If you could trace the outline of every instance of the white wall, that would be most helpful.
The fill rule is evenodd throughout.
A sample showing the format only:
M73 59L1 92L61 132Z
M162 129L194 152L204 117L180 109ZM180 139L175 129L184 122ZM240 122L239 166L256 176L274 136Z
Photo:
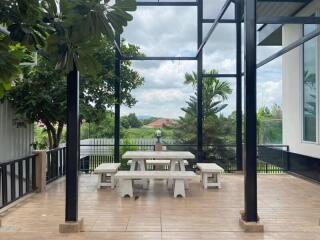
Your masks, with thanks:
M303 98L302 91L302 84L303 70L302 66L303 58L302 46L291 51L283 56L283 107L282 105L283 113L283 144L289 145L291 153L292 152L319 158L320 156L320 143L306 143L302 141L302 131L303 127L302 118L302 102ZM283 47L301 38L302 36L302 25L285 25L283 28ZM301 12L300 16L308 16L314 13L315 9L320 8L320 1L315 1Z
M30 145L33 141L33 128L32 124L28 124L27 127L20 127L18 128L14 122L15 116L14 111L7 102L3 102L5 103L0 103L0 162L4 162L26 156L31 154L31 149Z

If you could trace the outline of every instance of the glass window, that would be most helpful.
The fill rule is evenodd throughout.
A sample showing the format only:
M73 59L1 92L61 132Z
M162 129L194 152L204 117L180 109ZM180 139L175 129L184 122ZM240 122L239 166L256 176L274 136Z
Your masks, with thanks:
M316 38L305 43L303 47L303 141L316 142L317 132L317 124L316 120L317 110L317 96L316 71L317 57L316 50L317 52L317 47ZM309 24L304 26L304 35L305 35L316 30L317 26Z

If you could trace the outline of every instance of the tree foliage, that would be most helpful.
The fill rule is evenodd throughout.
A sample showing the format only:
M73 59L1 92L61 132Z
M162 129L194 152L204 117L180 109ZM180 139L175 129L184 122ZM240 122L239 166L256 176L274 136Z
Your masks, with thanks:
M260 107L257 114L258 140L260 144L281 144L282 142L282 111L280 106L276 104L272 105L274 106L269 107L263 106L265 107Z
M123 116L121 119L121 123L122 127L127 128L125 129L132 128L140 128L142 126L142 122L138 119L134 113L131 113L127 116Z
M1 28L0 43L0 98L2 98L5 91L9 90L13 80L20 72L20 64L22 59L9 49L18 43L32 51L36 51L51 60L56 68L68 73L76 66L79 70L85 73L95 73L99 67L99 63L92 55L92 49L100 44L101 39L105 38L112 42L116 32L121 33L123 29L132 18L129 12L136 10L136 0L117 0L112 6L110 0L14 0L2 0L0 3L0 24Z
M18 121L22 122L26 121L31 122L42 122L46 126L50 148L54 148L58 146L61 140L63 129L66 123L66 113L67 109L66 102L66 78L63 70L59 69L55 69L51 62L48 61L44 58L40 58L38 65L25 70L23 79L18 80L8 95L8 99L16 109L20 117ZM93 55L97 61L106 67L100 69L95 75L85 74L80 79L80 112L82 121L91 122L99 122L105 119L106 114L114 103L114 53L112 44L104 39L96 49L93 49ZM132 106L136 101L130 92L134 89L143 84L143 80L138 73L132 70L130 62L124 61L122 64L122 75L121 79L122 87L122 96L121 103L128 106ZM123 44L122 47L123 52L128 52L139 55L139 50L136 46Z
M208 144L212 144L213 141L217 143L219 134L213 133L219 130L218 128L209 134L207 134L206 127L210 127L213 121L217 121L218 117L217 114L227 106L224 102L232 91L228 82L222 81L216 78L204 78L203 87L203 116L205 137L204 141ZM195 92L194 96L190 96L190 100L186 102L187 106L181 109L185 112L185 115L179 119L175 133L178 140L179 138L182 142L196 144L196 132L197 110L197 93ZM197 74L195 73L190 74L186 72L185 77L185 84L189 84L196 88L197 78ZM214 74L217 72L215 70L211 70L208 74ZM210 139L212 135L216 139Z
M220 127L224 125L225 117L217 115L228 105L225 102L232 91L228 82L220 80L216 78L204 78L203 87L203 119L204 145L210 145L209 147L205 147L205 154L207 159L219 159L223 156L226 160L232 155L228 149L223 146L225 144L226 136L232 134L232 128L228 127ZM190 97L189 101L186 102L187 106L181 109L185 112L185 115L178 120L178 123L174 129L174 135L181 143L196 144L197 134L197 92L195 95ZM188 72L185 76L185 84L191 84L195 89L197 80L197 73L188 74ZM208 74L217 74L216 70L212 70Z

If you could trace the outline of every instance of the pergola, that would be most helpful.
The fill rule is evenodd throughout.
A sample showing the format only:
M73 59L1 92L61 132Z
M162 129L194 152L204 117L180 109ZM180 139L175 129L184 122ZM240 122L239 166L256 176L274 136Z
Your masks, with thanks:
M136 2L138 6L152 6L156 7L167 6L192 6L197 8L197 41L198 49L196 55L191 57L184 56L180 57L169 56L165 57L149 56L145 57L125 56L120 51L120 35L116 34L115 47L116 58L115 63L115 96L116 100L115 109L115 143L114 153L115 161L120 161L120 76L121 60L168 60L197 61L197 72L198 76L197 89L198 100L197 105L197 161L203 161L203 114L202 97L203 79L208 77L229 78L236 78L236 152L237 169L241 171L244 166L245 188L244 201L245 199L243 220L247 222L258 222L257 205L257 175L256 171L257 165L257 124L256 111L257 101L256 97L257 89L257 69L308 41L320 35L320 28L287 46L259 63L256 62L257 42L257 24L262 24L267 29L270 25L265 24L275 24L279 28L283 24L315 24L320 23L320 18L314 16L306 17L297 17L296 14L313 0L226 0L224 5L215 19L207 19L203 17L203 0L185 1L148 1L144 0ZM65 222L76 222L78 218L78 167L80 146L79 131L79 73L75 70L68 75L68 121L67 144L66 192ZM232 74L217 74L211 75L203 74L203 49L218 25L218 24L231 23L236 24L236 72ZM223 19L224 14L232 3L235 7L235 19ZM244 95L244 141L242 137L242 95ZM203 23L211 23L212 25L207 34L203 35ZM242 71L242 45L244 46L244 68ZM244 26L244 43L242 43L242 22ZM244 75L244 94L242 94L242 79ZM241 147L245 143L244 154ZM242 162L242 154L244 158L244 164Z

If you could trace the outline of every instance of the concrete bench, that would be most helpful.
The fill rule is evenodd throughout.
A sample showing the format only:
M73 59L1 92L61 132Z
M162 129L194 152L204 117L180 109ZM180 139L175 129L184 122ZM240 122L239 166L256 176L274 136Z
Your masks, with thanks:
M191 179L197 176L195 173L190 171L119 171L115 174L115 178L119 181L120 192L122 197L128 196L133 197L133 180L140 179L160 179L173 180L174 184L174 197L180 196L185 197L185 180Z
M98 188L102 187L103 186L114 188L115 186L115 180L114 176L117 172L119 167L120 167L120 163L102 163L104 164L100 164L94 171L94 173L99 175Z
M160 166L163 170L167 166L168 170L170 165L170 160L146 160L146 163L147 167L150 166L155 166L155 169L158 170ZM186 166L190 163L186 160L183 160L185 166ZM127 165L131 166L132 162L132 160L128 160ZM175 162L175 164L179 164L179 162Z
M216 187L221 188L221 174L224 173L224 169L214 163L197 163L197 165L201 172L201 178L203 186L206 190L209 187Z

